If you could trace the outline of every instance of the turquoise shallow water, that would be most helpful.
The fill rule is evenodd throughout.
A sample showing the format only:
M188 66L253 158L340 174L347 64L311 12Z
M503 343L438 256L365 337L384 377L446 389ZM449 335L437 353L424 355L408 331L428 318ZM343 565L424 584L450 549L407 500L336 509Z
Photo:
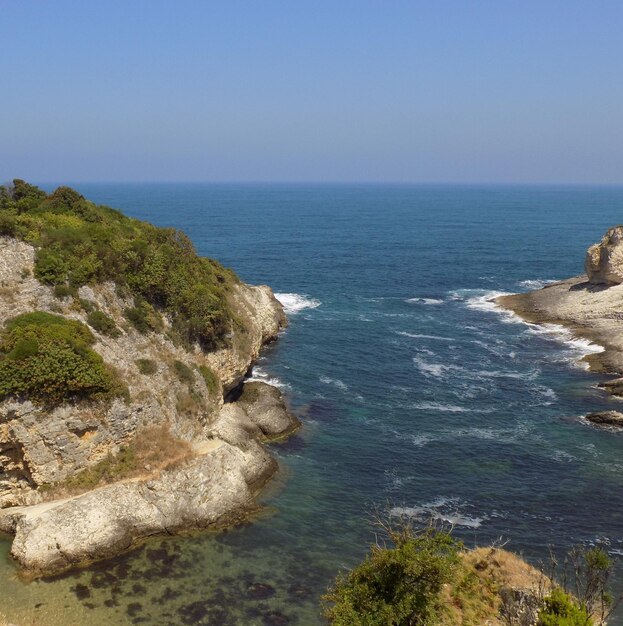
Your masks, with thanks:
M623 216L623 188L521 187L206 185L131 185L76 185L87 197L151 222L185 229L201 253L218 258L248 282L271 284L289 310L291 326L260 360L253 375L280 384L306 425L299 435L273 448L284 470L263 497L267 509L256 521L225 533L153 541L114 562L56 580L23 584L5 557L1 572L4 591L0 609L9 615L46 624L321 624L317 600L338 570L360 560L372 538L366 519L371 508L389 503L422 518L431 514L456 523L456 532L470 545L501 538L533 560L544 556L549 545L562 552L573 544L605 541L614 556L623 552L623 468L621 435L595 430L580 418L586 411L621 406L594 387L601 379L576 363L591 348L557 331L529 326L495 309L488 300L496 293L521 291L581 272L584 250Z

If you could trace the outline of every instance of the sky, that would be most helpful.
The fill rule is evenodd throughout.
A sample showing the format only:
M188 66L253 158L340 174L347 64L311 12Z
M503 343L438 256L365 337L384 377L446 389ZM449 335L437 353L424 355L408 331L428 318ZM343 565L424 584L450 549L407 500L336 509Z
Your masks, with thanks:
M24 178L33 181L263 181L453 183L623 183L623 2L619 0L247 0L107 0L103 3L72 0L0 0L0 179Z

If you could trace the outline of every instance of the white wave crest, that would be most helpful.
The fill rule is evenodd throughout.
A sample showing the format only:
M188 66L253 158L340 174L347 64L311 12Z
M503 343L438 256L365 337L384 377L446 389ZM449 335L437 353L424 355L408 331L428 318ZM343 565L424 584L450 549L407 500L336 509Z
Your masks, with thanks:
M398 335L409 337L409 338L426 339L445 341L451 342L455 340L454 339L446 337L434 335L422 334L411 333L404 331L397 331Z
M416 404L412 407L418 410L427 410L443 412L471 412L471 409L470 409L456 405L447 404L432 402L421 402Z
M417 303L427 305L440 305L444 303L444 300L440 299L434 298L415 297L406 300L406 302L411 303Z
M330 385L335 387L343 391L348 391L348 386L344 382L338 379L333 379L325 376L321 376L319 380L324 384Z
M462 526L470 528L479 528L486 517L477 517L467 515L459 509L465 508L465 504L457 498L448 498L442 497L432 502L412 507L395 507L391 509L390 514L394 516L403 516L410 517L421 520L426 520L431 518L446 522L456 526Z
M434 436L426 434L416 435L412 436L412 442L415 447L423 447L435 440ZM396 438L403 439L402 435L400 435Z
M275 387L282 389L290 389L290 386L286 383L282 382L279 378L271 375L260 367L255 366L252 371L252 376L246 379L247 382L262 382Z
M494 301L498 297L504 295L513 295L507 292L489 291L485 293L467 298L465 304L468 308L485 312L492 312L501 316L501 321L508 323L517 323L525 325L527 333L539 335L565 344L572 353L570 361L587 369L587 364L581 361L584 356L604 351L604 347L582 338L575 337L569 329L557 324L535 324L527 322L513 312L502 308ZM458 295L462 292L453 292Z
M570 330L560 325L547 323L539 325L529 324L526 332L530 334L541 336L564 344L570 353L569 357L564 359L588 369L588 364L580 360L584 357L591 354L599 353L604 351L604 347L594 343L586 339L575 337Z
M521 321L520 318L513 313L502 308L494 300L500 296L511 295L513 294L509 292L495 291L489 291L466 298L466 305L469 309L490 312L495 312L508 315L510 320L512 315L517 321Z
M541 289L545 286L552 283L557 282L555 279L534 279L532 280L524 280L517 283L518 286L526 289L533 290Z
M461 368L457 366L441 364L439 363L433 363L425 361L422 357L418 356L413 357L413 361L418 369L424 376L428 377L441 378L445 377L448 372L452 370L460 370Z
M291 293L275 293L275 296L279 302L283 305L285 312L291 314L296 314L305 309L311 309L319 307L322 303L320 301L303 294Z

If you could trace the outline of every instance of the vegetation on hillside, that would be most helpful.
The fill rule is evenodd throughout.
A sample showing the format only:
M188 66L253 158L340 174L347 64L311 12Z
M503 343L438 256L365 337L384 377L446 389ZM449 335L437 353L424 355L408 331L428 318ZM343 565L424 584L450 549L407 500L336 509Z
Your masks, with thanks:
M379 521L380 529L387 540L373 545L365 560L347 573L341 573L333 586L324 597L326 617L333 626L476 626L486 623L513 626L532 624L539 626L590 626L604 623L615 605L608 591L608 577L613 565L601 547L571 551L572 576L564 578L559 586L548 576L530 566L515 555L495 547L466 551L449 530L432 524L420 530L414 529L409 519Z
M49 194L21 180L14 180L12 184L0 187L0 234L15 237L32 244L36 249L35 276L44 283L55 286L55 293L61 297L75 293L80 286L113 280L120 290L134 297L134 306L128 307L125 315L139 331L144 333L163 328L160 313L165 313L170 318L174 337L187 345L198 343L206 350L223 344L230 329L231 315L226 302L227 286L237 280L235 274L214 261L197 255L188 237L180 231L169 228L158 228L148 223L129 218L115 210L94 204L69 187L60 187ZM104 329L104 319L94 320Z
M66 399L108 399L114 396L124 396L127 392L114 370L106 366L101 357L90 346L96 341L87 326L78 321L45 312L37 311L9 319L0 335L0 400L8 397L27 398L39 403L54 404Z

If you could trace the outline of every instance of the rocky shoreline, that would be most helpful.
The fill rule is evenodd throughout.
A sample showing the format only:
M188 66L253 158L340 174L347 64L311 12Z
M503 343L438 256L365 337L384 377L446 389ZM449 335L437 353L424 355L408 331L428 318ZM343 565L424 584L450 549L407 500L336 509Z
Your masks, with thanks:
M540 289L524 293L500 296L494 300L500 306L515 313L528 323L541 324L556 324L567 328L577 337L602 347L602 351L589 354L582 359L591 371L612 376L613 378L600 384L609 394L623 397L623 264L619 260L623 260L623 227L616 227L608 231L601 242L589 248L586 258L586 274L550 284ZM621 426L621 422L613 418L594 414L593 424L616 428Z
M26 577L47 576L119 554L148 537L159 534L173 534L234 524L257 509L255 495L279 468L262 442L289 435L301 425L287 409L279 390L260 382L243 382L265 343L274 341L288 322L282 307L268 287L256 287L237 282L229 288L228 303L236 317L227 346L214 350L189 349L175 343L166 333L167 319L163 317L163 332L140 333L127 322L122 311L133 304L112 282L79 288L80 302L105 313L118 327L118 336L112 337L94 330L96 352L120 373L129 390L129 400L102 404L68 402L51 408L26 400L6 399L0 403L0 530L14 535L11 553ZM0 325L17 315L35 310L53 313L87 324L88 316L84 306L77 306L75 297L60 297L34 277L35 248L11 237L0 237ZM119 454L145 439L150 428L167 432L162 444L163 463L157 468L135 457L132 475L120 474L82 493L47 501L47 488L57 489L104 465L113 463ZM173 461L174 453L171 442L186 450L183 458Z

